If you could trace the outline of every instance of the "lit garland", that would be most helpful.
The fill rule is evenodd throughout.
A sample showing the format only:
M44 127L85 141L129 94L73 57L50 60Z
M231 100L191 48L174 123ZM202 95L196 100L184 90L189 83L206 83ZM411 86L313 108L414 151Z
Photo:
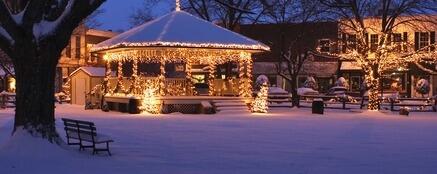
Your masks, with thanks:
M217 68L215 63L213 62L212 61L209 65L208 71L209 70L208 82L209 90L208 92L209 96L214 96L216 92L215 93L215 89L214 82L216 77L215 76L216 68Z
M207 64L209 67L209 76L208 80L209 90L209 96L217 95L215 84L215 76L217 65L233 61L238 62L240 72L238 86L238 94L243 97L250 98L252 94L252 60L250 52L241 50L204 49L192 48L161 48L144 48L137 50L128 50L113 52L109 52L104 55L104 59L108 62L114 61L118 62L118 73L117 84L114 91L117 95L125 94L136 95L142 95L141 79L138 75L138 71L137 67L139 62L150 63L160 63L160 73L157 79L159 95L162 96L168 95L172 96L195 95L194 85L192 83L192 64ZM185 62L186 66L185 70L186 74L186 79L184 82L176 80L166 80L165 75L165 63L167 62L174 63ZM133 75L131 79L131 84L129 90L125 90L123 85L122 68L122 63L133 61Z
M144 94L143 96L141 109L145 111L153 114L157 114L161 112L161 109L162 105L159 99L158 100L159 95L157 95L157 88L153 87L156 86L151 83L154 83L148 80L146 83L151 85L147 85L148 87L144 90Z
M123 62L119 61L118 60L117 82L115 89L113 91L116 93L125 93L123 82L123 67L122 69Z
M266 82L264 82L261 87L260 91L258 92L256 97L255 99L252 103L252 112L263 113L267 113L268 107L268 86Z
M195 93L194 86L192 80L192 59L187 59L186 64L185 73L186 71L187 87L187 93L192 95L196 95Z
M237 62L241 59L246 59L252 55L248 51L236 50L207 49L198 49L194 48L190 49L186 48L142 48L142 49L111 52L105 53L105 60L110 61L130 61L137 58L139 62L153 63L160 62L164 59L168 62L176 62L187 61L187 59L191 59L193 64L195 63L200 64L209 64L212 60L218 64L222 64L231 61Z
M104 87L106 91L106 93L113 94L113 90L109 87L111 86L110 79L109 81L112 71L111 73L110 63L111 62L107 61L106 66L106 72L104 80Z
M91 49L91 52L101 51L104 50L120 48L133 47L179 47L194 48L225 49L234 49L251 50L270 51L270 48L268 46L261 44L250 45L234 44L230 44L208 43L198 44L179 42L164 42L158 41L156 42L132 43L126 42L116 44L109 46L101 46L97 45Z
M164 58L162 62L161 60L160 69L160 75L158 76L159 82L159 92L160 96L165 96L165 60Z
M252 60L250 54L249 55L241 54L241 56L242 58L238 60L239 66L239 96L243 97L248 98L252 96Z
M138 76L138 61L139 60L135 59L133 61L133 69L131 78L131 82L130 87L128 91L129 93L134 94L141 94L141 90L140 80Z

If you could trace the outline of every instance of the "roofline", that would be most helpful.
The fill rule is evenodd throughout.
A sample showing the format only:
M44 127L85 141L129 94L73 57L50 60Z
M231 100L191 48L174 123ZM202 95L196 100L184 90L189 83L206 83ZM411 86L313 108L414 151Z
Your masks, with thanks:
M106 47L94 48L91 51L91 53L102 53L111 51L116 52L120 50L140 48L194 48L201 49L222 50L238 50L251 52L253 53L266 52L270 51L270 47L261 45L251 45L257 47L259 46L259 49L240 48L234 47L235 48L229 47L230 48L222 47L206 47L198 46L200 47L190 46L173 46L154 44L150 44L150 46L130 46L123 44L118 44L110 47ZM131 43L132 45L136 45L141 43ZM252 47L249 44L248 47Z
M93 29L89 29L86 31L86 35L96 36L103 37L107 37L111 38L119 34L118 32L109 31L103 30Z
M78 68L74 71L68 75L69 77L75 74L80 70L82 70L83 71L91 77L106 77L104 76L97 76L93 75L87 71L82 68L84 67L80 67ZM104 67L92 67L95 68L106 68Z

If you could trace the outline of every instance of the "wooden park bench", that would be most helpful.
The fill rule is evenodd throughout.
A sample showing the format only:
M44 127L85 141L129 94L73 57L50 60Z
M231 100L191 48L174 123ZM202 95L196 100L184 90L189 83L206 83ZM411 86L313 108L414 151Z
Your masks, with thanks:
M97 134L95 124L92 122L62 118L62 119L64 123L64 129L66 133L67 140L67 144L70 145L78 145L80 146L79 150L83 150L86 148L93 148L93 155L98 153L100 151L106 151L111 157L111 154L109 148L109 143L114 141L107 136L106 136L102 134ZM96 144L104 144L102 143L106 143L106 148L97 148ZM79 141L73 143L70 139L74 139ZM88 142L89 143L84 143L84 142Z

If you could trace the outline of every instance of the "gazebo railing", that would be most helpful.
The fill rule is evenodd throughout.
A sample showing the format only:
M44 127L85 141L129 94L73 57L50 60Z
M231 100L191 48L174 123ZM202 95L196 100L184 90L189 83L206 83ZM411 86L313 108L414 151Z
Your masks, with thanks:
M165 85L165 94L168 96L186 96L193 95L188 83L187 79L183 78L166 78L164 83Z
M163 82L163 96L191 96L196 95L194 92L194 88L192 88L192 84L190 84L188 79L184 78L165 78ZM239 91L240 79L214 79L212 89L213 87L213 96L239 96ZM132 79L124 77L121 82L124 88L121 90L126 92L116 92L119 93L126 93L130 92L135 95L144 95L142 91L148 87L154 88L159 90L156 91L160 91L161 85L159 77L147 77L141 76L138 80L139 87L137 91L133 92L128 90L133 84ZM114 77L109 79L109 88L115 92L114 90L116 87L117 82L117 78Z

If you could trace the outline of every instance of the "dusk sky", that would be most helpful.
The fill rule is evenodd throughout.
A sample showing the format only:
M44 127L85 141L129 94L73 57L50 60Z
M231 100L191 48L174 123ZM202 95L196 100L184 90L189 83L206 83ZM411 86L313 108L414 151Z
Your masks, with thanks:
M129 24L129 16L133 13L135 9L142 7L144 0L108 0L99 8L104 9L104 13L99 16L98 19L102 24L101 29L110 30L114 30L114 31L122 29L123 30L129 29L130 25ZM158 4L156 8L154 8L153 14L158 16L163 14L169 11L170 5L166 2Z

